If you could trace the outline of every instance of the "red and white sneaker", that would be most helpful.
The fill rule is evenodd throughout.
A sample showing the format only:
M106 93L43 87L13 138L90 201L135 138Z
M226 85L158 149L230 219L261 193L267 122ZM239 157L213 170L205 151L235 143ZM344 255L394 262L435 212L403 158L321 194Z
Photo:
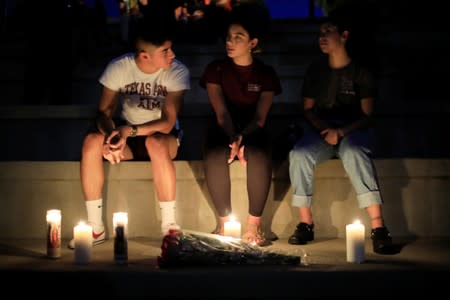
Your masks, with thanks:
M164 236L169 235L171 231L180 231L181 229L181 227L175 223L171 223L166 225L165 225L161 227L163 237Z
M103 225L97 225L92 227L94 228L92 233L93 237L93 246L103 243L107 240L106 239L105 229ZM69 241L68 248L71 249L75 249L75 241L76 240L72 239Z

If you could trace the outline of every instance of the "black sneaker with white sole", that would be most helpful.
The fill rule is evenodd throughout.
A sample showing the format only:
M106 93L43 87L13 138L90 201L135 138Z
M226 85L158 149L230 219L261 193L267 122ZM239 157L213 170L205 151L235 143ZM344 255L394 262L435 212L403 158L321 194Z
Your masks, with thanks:
M373 244L373 250L375 253L382 254L391 254L393 251L392 237L391 237L390 233L386 227L377 227L379 228L372 229L371 232L371 237Z
M296 227L296 229L294 233L289 237L288 242L290 244L298 245L302 245L307 244L307 242L315 240L314 239L314 224L309 224L302 222L300 222Z

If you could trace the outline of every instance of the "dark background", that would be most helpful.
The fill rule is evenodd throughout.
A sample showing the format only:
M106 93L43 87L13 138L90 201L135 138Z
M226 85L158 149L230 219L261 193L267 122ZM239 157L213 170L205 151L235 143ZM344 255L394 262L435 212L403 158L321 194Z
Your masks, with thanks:
M1 4L2 12L0 42L0 133L8 146L0 148L0 160L78 160L82 137L94 112L99 93L96 81L108 60L122 52L123 48L119 41L119 26L113 12L91 9L81 16L67 6L67 1L46 1L2 0ZM373 68L379 82L379 97L376 110L377 124L373 139L374 153L377 158L450 158L448 137L450 114L450 103L448 94L450 61L450 36L447 13L442 7L443 2L417 1L362 0L358 1L327 1L330 8L342 2L350 3L350 15L356 26L353 35L357 37L353 47L359 58ZM291 125L301 123L303 118L298 114L298 103L304 70L308 63L320 53L317 44L317 27L324 14L318 7L310 6L314 1L274 1L266 2L272 13L272 32L268 39L267 51L261 57L273 63L281 77L284 93L275 100L274 111L271 116L275 142L285 141ZM203 65L213 57L221 55L222 41L213 39L203 43L188 33L177 43L176 53L191 68L193 90L181 117L186 129L186 143L182 148L178 159L201 159L200 146L206 117L210 111L204 98L199 100L196 82Z

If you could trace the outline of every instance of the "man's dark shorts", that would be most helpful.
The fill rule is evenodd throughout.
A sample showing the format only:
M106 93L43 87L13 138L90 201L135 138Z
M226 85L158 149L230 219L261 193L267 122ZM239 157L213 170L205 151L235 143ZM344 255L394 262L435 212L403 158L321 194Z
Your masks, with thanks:
M127 144L131 150L133 154L133 161L145 161L150 160L147 150L145 146L145 142L146 136L137 136L135 137L131 137L127 138ZM182 139L183 131L174 127L169 134L173 135L177 140L179 147ZM99 132L94 121L87 130L87 134L91 133L95 133ZM123 120L115 120L116 127L118 127L127 123Z

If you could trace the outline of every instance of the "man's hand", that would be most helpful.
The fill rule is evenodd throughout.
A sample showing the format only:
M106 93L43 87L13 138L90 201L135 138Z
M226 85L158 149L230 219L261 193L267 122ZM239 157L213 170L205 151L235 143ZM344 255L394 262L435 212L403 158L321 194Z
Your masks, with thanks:
M120 135L119 131L115 130L111 134L106 140L105 144L103 146L103 157L107 160L112 164L114 164L118 163L123 159L124 159L123 151L125 147L126 143L126 138L124 138Z

